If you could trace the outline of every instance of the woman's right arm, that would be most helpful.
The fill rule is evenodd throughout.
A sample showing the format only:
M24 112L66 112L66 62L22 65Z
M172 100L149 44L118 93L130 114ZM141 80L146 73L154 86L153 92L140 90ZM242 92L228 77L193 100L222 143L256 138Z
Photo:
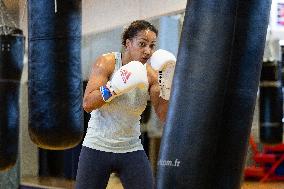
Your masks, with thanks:
M113 54L107 54L99 57L94 64L93 64L91 73L85 91L83 101L83 107L86 112L90 112L98 108L99 108L106 103L103 99L100 91L100 87L106 84L109 79L110 76L114 70L115 62Z

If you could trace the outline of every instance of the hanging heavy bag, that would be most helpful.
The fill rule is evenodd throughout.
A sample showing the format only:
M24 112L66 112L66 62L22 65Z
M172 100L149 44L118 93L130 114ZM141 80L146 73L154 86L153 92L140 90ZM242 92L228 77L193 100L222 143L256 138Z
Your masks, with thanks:
M283 98L281 76L281 67L280 62L275 60L276 61L264 61L262 67L260 83L259 92L259 130L260 142L267 144L275 144L282 143L283 127L282 123L283 113Z
M261 61L263 57L267 27L269 19L271 0L238 0L238 7L235 22L235 31L234 40L232 44L231 63L225 99L222 114L222 119L220 126L218 145L216 152L217 156L211 162L215 164L212 171L210 171L214 176L211 185L213 189L240 189L243 176L243 168L244 168L249 136L253 119L253 116L258 88L261 69Z
M59 0L55 1L45 0L28 0L28 21L29 42L28 81L29 85L28 89L29 111L29 132L31 140L41 148L55 150L69 149L80 143L84 132L82 101L81 60L81 0Z
M284 40L280 40L279 43L280 50L280 54L281 60L280 59L281 64L280 62L281 68L281 81L283 86L284 78L284 68L283 70L284 64Z
M199 1L188 1L183 28L177 62L169 111L163 135L158 165L157 184L157 189L183 188L206 189L239 189L244 155L246 150L247 138L250 129L260 70L260 63L271 2L265 0L241 1Z
M0 29L1 30L0 41L0 106L0 170L5 171L9 169L14 166L17 160L18 154L19 130L19 88L23 65L24 47L24 36L22 35L22 31L17 28L14 28L2 25Z
M237 1L229 1L225 0L217 1L198 0L194 1L187 1L187 4L176 65L166 123L164 129L160 150L158 163L157 184L158 189L186 188L203 189L212 188L211 178L215 176L209 171L214 169L214 164L213 160L216 155L218 137L221 128L217 126L222 121L222 111L223 105L230 65L231 48L234 32L234 20L236 15Z

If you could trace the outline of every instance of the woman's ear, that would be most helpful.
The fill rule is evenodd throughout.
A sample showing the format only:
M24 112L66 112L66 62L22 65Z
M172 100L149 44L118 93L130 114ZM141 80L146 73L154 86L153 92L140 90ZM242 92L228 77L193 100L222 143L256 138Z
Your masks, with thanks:
M126 38L125 45L125 50L129 50L128 49L131 44L131 40L127 39Z

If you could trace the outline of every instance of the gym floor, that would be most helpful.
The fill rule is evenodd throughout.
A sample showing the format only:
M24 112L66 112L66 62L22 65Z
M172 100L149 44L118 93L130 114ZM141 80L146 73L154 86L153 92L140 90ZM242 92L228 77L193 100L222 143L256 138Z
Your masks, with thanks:
M74 184L75 184L73 180L60 179L56 178L46 178L30 177L26 177L21 179L21 185L44 188L55 189L74 189ZM284 189L284 182L267 182L263 183L251 181L245 181L243 184L241 189ZM123 189L123 188L119 179L120 178L114 177L116 176L111 176L108 185L106 189Z

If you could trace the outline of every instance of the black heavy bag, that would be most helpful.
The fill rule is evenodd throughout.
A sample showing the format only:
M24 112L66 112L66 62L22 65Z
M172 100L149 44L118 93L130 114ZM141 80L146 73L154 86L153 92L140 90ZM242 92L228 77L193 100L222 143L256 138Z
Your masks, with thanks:
M46 177L63 177L69 179L75 179L76 177L77 170L78 166L79 157L82 145L80 144L73 148L65 150L56 150L39 149L39 176ZM88 113L84 111L84 130L86 131L88 126L88 122L90 118L90 113ZM84 92L87 84L87 81L83 81L83 90Z
M284 79L284 41L283 39L279 45L280 49L280 55L281 61L280 59L281 64L280 62L281 68L281 80L283 85Z
M174 78L172 91L167 118L162 139L158 163L157 184L157 189L179 189L183 188L202 189L212 188L212 179L214 176L214 158L216 155L218 136L220 129L219 125L222 119L222 111L230 65L231 47L234 35L237 0L220 0L216 1L200 0L188 0L186 9Z
M29 133L32 141L40 147L46 149L67 149L76 146L82 139L84 129L83 120L82 97L81 64L81 50L81 0L59 0L55 1L45 0L28 0L28 10L29 52L29 60L28 79L29 85L28 89L29 111Z
M259 135L261 143L270 144L275 144L282 143L283 127L282 123L283 113L283 100L281 76L281 69L280 62L276 61L267 61L263 62L261 73L260 85L259 90Z
M235 35L232 50L230 74L228 80L224 106L223 109L222 121L220 124L221 129L218 135L217 158L211 160L215 166L211 172L215 176L213 181L211 184L211 189L239 189L241 184L242 176L246 155L249 135L250 133L260 76L261 66L265 43L266 34L270 9L271 0L238 0L238 8L235 26ZM205 154L203 155L209 157Z
M0 56L0 170L3 171L8 169L15 165L18 156L19 122L19 88L23 65L24 47L24 37L21 32L17 34L0 35L0 49L1 47Z

